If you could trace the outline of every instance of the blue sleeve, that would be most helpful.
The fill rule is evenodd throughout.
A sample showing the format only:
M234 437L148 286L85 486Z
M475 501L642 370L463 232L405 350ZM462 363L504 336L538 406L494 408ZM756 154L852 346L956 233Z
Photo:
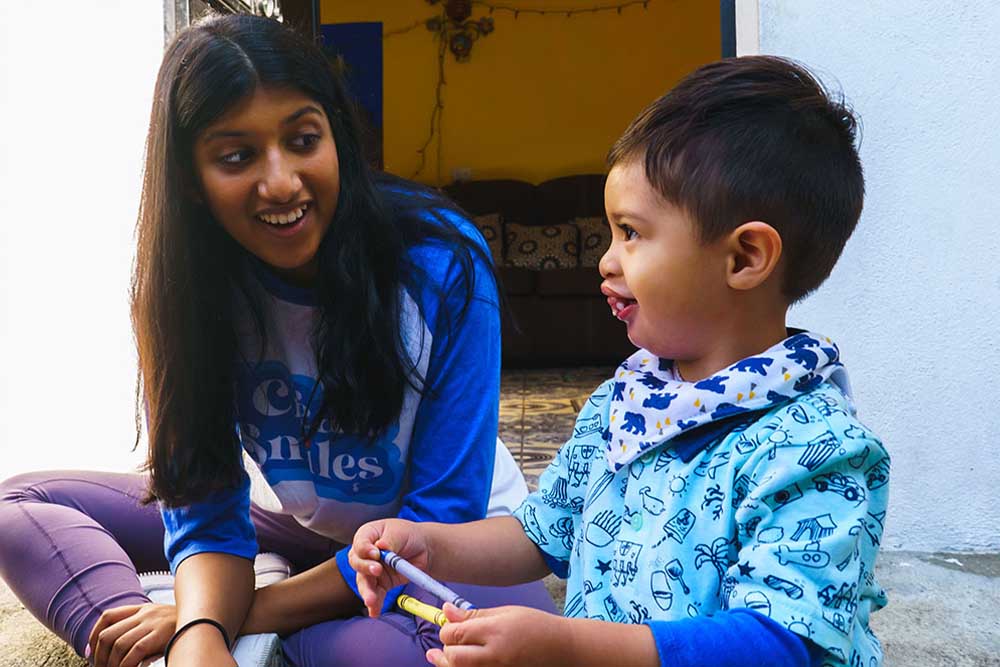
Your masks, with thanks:
M500 323L495 281L489 264L474 254L473 296L459 320L466 291L462 265L452 252L436 246L420 250L417 261L424 263L430 277L440 276L438 284L421 287L422 314L433 337L427 375L428 388L421 397L410 441L406 485L398 517L408 520L461 523L485 518L491 492L498 426L500 366ZM346 547L336 556L339 568L347 583L357 595L355 573L348 563ZM473 225L461 219L454 219L459 228L485 249L485 243ZM396 596L389 595L386 603L390 605Z
M754 611L740 609L720 612L712 616L702 616L674 621L650 621L646 623L651 629L662 667L702 667L707 664L716 667L805 667L819 664L823 652L806 640L769 618Z
M250 518L250 479L243 471L241 485L235 489L214 492L203 500L187 506L170 508L162 505L160 509L165 528L164 550L172 573L176 573L177 566L187 557L204 552L225 553L253 560L257 553L256 534Z

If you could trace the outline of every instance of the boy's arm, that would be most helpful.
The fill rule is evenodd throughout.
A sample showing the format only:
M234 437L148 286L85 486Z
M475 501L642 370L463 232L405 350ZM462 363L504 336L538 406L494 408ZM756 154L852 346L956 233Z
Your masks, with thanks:
M465 611L446 604L444 610L449 621L440 632L444 650L433 649L427 652L427 659L439 667L505 665L548 667L552 665L638 667L657 667L659 660L651 632L647 626L615 623L586 619L573 619L528 608L513 606Z
M527 538L520 522L511 515L487 519L457 526L445 524L422 524L428 530L430 557L430 575L440 579L489 586L508 586L537 580L547 575L550 571L544 559L534 543Z
M453 667L457 663L473 665L516 664L522 667L564 665L604 667L612 663L618 667L704 667L804 667L815 664L822 653L777 623L755 612L742 610L675 621L650 622L638 625L558 616L522 607L505 607L464 611L446 604L445 613L450 622L440 630L445 649L428 652L428 660L439 667Z
M382 611L384 599L393 588L405 582L405 578L381 562L379 550L385 549L393 551L419 569L438 579L487 585L511 585L539 579L548 573L545 561L534 545L526 536L519 522L514 517L497 517L464 524L418 523L397 519L377 520L364 525L356 532L348 557L350 565L357 574L357 589L371 616L376 616Z
M823 652L814 645L773 620L756 612L744 609L717 612L714 616L703 616L673 621L648 621L660 665L672 667L700 667L707 664L716 667L804 667L818 664Z
M731 545L735 550L720 587L730 610L755 610L805 639L807 648L818 647L824 652L846 662L854 652L867 665L871 659L880 660L881 648L868 626L868 615L884 604L884 594L874 580L874 568L887 508L889 457L881 443L851 415L847 403L837 404L830 395L801 398L777 414L772 435L765 439L736 474L745 479L748 492L736 509L737 533Z

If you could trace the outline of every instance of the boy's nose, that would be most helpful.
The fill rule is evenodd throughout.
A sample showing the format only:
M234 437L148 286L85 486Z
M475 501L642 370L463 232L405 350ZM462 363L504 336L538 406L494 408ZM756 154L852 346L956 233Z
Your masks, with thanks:
M602 277L606 279L620 274L620 266L618 261L614 241L601 257L598 265L599 271Z

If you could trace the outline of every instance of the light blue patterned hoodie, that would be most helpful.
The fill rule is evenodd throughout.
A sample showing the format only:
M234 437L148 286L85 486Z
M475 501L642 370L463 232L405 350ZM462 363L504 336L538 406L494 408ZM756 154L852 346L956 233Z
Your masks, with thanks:
M882 651L868 624L869 613L885 605L885 596L872 574L887 508L889 457L880 441L856 419L838 349L829 338L799 331L760 355L744 359L706 379L688 384L673 373L673 363L640 350L623 363L612 378L596 388L578 417L572 436L540 479L540 486L515 513L556 574L568 578L565 615L620 622L649 623L656 634L658 623L740 608L755 610L826 650L824 664L872 667L881 664Z

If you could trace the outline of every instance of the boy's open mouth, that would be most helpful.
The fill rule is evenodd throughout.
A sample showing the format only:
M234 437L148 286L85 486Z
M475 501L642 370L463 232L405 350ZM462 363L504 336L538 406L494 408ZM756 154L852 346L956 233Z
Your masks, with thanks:
M608 295L607 301L614 316L621 320L625 320L637 306L637 300Z

